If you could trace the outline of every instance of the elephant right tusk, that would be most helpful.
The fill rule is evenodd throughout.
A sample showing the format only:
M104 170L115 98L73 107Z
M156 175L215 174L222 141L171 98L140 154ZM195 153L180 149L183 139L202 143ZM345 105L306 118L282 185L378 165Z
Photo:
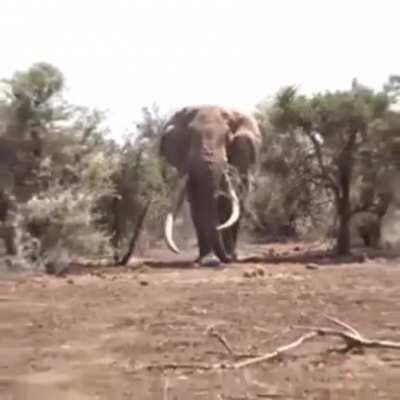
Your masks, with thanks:
M240 215L240 202L238 198L231 182L228 176L229 175L225 175L228 186L229 195L232 201L232 211L230 216L227 221L217 227L217 230L222 230L230 227L236 223L239 219Z
M180 180L178 186L178 193L177 198L173 205L172 210L167 215L164 226L164 238L166 243L170 250L178 254L182 253L181 252L175 243L173 237L173 229L174 219L177 214L182 206L185 195L187 179L189 178L185 174Z

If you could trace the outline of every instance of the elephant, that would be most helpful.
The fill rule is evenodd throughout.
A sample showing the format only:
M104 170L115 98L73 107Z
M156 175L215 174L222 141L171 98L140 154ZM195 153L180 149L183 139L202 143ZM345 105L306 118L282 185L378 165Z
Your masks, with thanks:
M250 188L251 171L257 162L262 139L258 124L254 118L236 110L212 105L204 105L181 108L168 120L164 126L160 142L160 156L177 170L180 178L175 198L165 220L164 229L164 238L169 249L176 253L181 253L173 239L173 226L174 220L186 195L189 203L192 221L196 232L199 254L196 260L200 265L217 265L221 263L228 263L237 259L236 247L240 223L243 213L243 201ZM241 194L237 194L232 179L232 170L237 178Z
M388 211L389 207L393 200L393 192L386 190L379 190L374 196L369 204L362 204L360 209L353 213L352 218L352 223L365 246L377 249L381 246L383 220Z

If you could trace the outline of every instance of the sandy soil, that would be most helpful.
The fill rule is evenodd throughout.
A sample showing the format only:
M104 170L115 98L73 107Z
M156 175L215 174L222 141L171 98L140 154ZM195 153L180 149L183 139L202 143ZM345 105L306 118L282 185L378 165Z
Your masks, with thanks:
M344 354L333 351L344 346L340 340L329 337L319 337L273 360L236 370L223 367L246 357L261 355L290 342L305 333L302 327L312 325L333 326L323 315L330 315L350 323L365 335L374 338L400 340L400 267L396 260L368 260L363 263L324 264L307 266L304 262L254 263L233 265L223 269L183 267L153 268L92 268L70 274L63 278L19 276L0 280L0 400L160 399L165 400L226 399L400 399L400 351L380 349L357 350ZM290 253L294 247L280 246L280 252ZM225 338L230 351L220 341ZM217 336L210 335L210 327Z

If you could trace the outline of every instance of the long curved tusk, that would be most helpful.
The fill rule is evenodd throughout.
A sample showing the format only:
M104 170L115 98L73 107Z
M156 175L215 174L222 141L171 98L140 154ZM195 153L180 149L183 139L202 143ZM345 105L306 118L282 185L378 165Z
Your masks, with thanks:
M175 129L175 125L172 123L168 123L165 127L164 125L164 130L163 128L164 133L169 133L171 131Z
M236 223L239 219L240 215L240 202L238 198L231 182L227 174L225 174L228 186L229 195L232 201L232 211L230 216L227 221L217 227L217 230L222 230L230 227Z
M174 218L173 213L169 212L167 216L165 221L164 230L164 238L167 245L169 249L175 253L180 254L181 252L177 246L176 245L173 239L173 230Z
M164 228L164 238L166 243L170 250L178 254L182 253L181 252L175 243L173 237L173 229L174 219L177 214L182 206L185 195L187 179L187 175L184 175L180 180L178 186L178 195L175 203L173 204L172 211L168 213L165 221Z

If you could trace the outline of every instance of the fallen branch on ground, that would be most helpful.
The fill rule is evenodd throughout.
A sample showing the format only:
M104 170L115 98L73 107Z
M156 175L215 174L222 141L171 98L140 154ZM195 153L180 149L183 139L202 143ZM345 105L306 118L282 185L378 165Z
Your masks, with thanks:
M202 363L177 363L171 362L169 363L153 364L149 364L141 366L135 368L134 371L135 372L146 370L148 371L153 370L165 370L172 369L172 370L183 369L198 370L205 371L217 368L215 366L210 364Z
M232 347L230 345L225 337L217 331L216 330L214 327L209 327L207 330L207 334L212 337L215 337L223 346L231 356L236 356L236 354Z
M368 348L382 348L400 350L400 342L396 342L387 340L382 340L370 339L363 336L354 328L348 324L336 318L325 317L345 330L341 330L325 327L304 327L304 328L312 331L302 336L290 344L280 347L274 351L258 357L234 364L232 367L237 369L256 364L276 358L282 354L299 346L305 342L310 340L318 336L335 336L341 338L346 342L346 347L341 351L346 352L352 349L365 347Z
M272 360L316 337L325 336L329 336L338 337L344 340L346 347L340 351L345 353L350 350L356 348L378 348L400 350L400 342L386 340L370 339L364 336L350 325L336 318L326 317L330 321L340 327L343 330L326 327L313 327L301 326L300 328L309 330L310 331L289 344L282 346L271 352L242 361L231 363L209 364L182 364L176 363L158 364L143 366L135 370L164 369L194 369L206 371L206 370L227 369L238 369L262 363L263 362ZM211 328L208 333L216 337L224 346L232 356L238 357L239 355L235 353L224 337Z
M253 358L257 356L253 354L243 353L237 353L229 343L225 336L217 331L213 326L212 328L212 326L207 329L206 333L210 336L216 338L223 346L234 360L237 360L245 358Z
M329 328L318 328L314 330L321 336L324 335L336 336L341 338L345 341L347 346L343 351L347 351L357 347L374 348L384 348L389 349L400 350L400 342L385 340L370 339L364 336L353 327L346 323L338 319L330 317L325 317L340 327L344 328L343 331L335 329Z
M293 349L293 348L297 347L303 343L310 340L315 337L318 336L318 332L310 332L302 336L295 341L287 345L278 348L272 352L265 354L261 356L233 364L231 368L237 369L247 367L247 366L261 363L265 361L273 359L288 351Z

